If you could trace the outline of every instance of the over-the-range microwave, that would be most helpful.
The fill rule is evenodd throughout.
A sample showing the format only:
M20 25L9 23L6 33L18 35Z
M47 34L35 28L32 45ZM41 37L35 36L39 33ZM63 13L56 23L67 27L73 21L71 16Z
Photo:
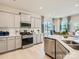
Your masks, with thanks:
M21 22L20 25L21 27L26 28L31 28L31 23L29 23Z

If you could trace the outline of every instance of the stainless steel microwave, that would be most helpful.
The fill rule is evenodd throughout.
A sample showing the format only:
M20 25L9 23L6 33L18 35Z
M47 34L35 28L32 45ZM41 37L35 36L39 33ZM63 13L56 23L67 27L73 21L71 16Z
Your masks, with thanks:
M31 28L31 23L27 23L21 22L20 25L21 27L26 28Z

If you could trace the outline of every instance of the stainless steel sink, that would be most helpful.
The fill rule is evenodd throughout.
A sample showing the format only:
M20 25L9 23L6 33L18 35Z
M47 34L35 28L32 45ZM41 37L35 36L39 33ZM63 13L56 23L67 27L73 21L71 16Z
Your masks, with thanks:
M63 40L63 42L64 42L70 46L72 48L76 50L79 50L79 43L76 42L71 40Z

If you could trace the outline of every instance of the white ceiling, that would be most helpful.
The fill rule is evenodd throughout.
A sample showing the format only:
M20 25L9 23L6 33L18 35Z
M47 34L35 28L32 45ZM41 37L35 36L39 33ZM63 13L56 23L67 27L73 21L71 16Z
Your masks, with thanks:
M79 4L79 1L77 0L15 0L17 1L13 0L15 1L11 0L0 0L0 4L1 3L12 6L13 7L20 8L26 10L31 11L38 14L47 16L56 17L61 17L70 15L74 14L79 13L79 6L77 7L75 7L75 4ZM42 11L41 9L40 11L40 7L43 7Z

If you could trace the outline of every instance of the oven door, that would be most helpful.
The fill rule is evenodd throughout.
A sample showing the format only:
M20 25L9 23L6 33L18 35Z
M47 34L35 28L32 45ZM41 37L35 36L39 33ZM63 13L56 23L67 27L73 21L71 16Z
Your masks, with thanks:
M22 46L26 45L33 44L33 37L30 37L22 39Z

